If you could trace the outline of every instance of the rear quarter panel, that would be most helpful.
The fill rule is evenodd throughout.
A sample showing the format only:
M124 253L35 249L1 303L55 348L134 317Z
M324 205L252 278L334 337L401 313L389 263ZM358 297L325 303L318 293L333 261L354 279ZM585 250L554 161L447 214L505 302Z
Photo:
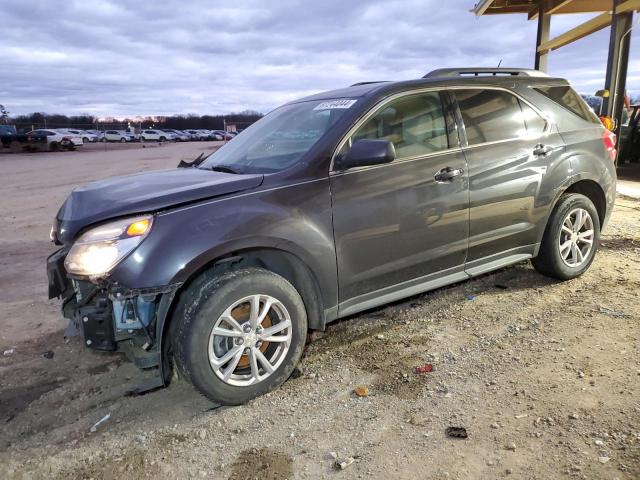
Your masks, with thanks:
M582 180L591 180L597 183L603 190L607 205L605 219L602 229L606 224L615 203L616 183L616 173L615 166L605 149L602 139L605 129L600 123L592 123L583 119L530 87L522 87L516 90L526 98L530 100L548 116L550 120L556 127L565 144L565 152L563 156L563 161L569 164L570 177L567 185L555 193L559 197L568 186ZM559 83L566 85L566 81Z

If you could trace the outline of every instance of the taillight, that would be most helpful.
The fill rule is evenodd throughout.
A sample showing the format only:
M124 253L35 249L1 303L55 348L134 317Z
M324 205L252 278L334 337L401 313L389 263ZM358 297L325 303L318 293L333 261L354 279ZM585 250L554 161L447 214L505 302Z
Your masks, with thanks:
M603 144L612 161L616 160L617 153L616 146L616 135L612 132L606 129L603 133L602 138Z

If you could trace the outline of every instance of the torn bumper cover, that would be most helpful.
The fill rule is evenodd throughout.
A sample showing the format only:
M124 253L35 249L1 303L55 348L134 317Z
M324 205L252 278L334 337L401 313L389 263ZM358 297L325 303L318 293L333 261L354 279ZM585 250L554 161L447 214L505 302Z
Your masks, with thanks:
M69 249L64 248L57 251L47 259L47 268L49 287L49 298L59 298L63 299L62 314L70 321L64 336L73 336L80 335L85 345L90 348L103 351L123 351L140 368L144 369L163 366L162 332L168 311L180 283L155 288L137 289L129 289L120 285L112 279L101 280L96 283L85 279L68 278L63 262Z

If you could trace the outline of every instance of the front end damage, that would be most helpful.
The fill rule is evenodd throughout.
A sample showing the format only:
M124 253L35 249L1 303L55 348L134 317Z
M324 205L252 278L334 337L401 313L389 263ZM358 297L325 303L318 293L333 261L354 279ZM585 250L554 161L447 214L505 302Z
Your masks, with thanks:
M141 369L153 369L154 375L151 381L137 389L137 394L167 385L170 374L168 363L168 345L163 344L163 336L164 326L171 303L181 283L154 288L138 289L129 289L109 277L98 280L83 278L75 278L67 273L64 266L64 261L69 249L65 247L52 254L47 261L47 269L49 285L49 298L62 298L62 315L70 321L65 331L65 337L80 336L86 347L100 351L124 352L131 361Z

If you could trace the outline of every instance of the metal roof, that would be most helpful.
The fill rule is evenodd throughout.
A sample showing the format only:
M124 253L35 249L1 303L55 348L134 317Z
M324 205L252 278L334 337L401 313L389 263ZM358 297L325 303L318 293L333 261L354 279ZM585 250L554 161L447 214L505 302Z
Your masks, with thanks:
M545 10L548 14L564 14L577 13L606 12L612 10L612 4L611 0L477 0L471 11L477 15L505 14L514 13L525 13L529 14L529 19L537 17L540 3L544 4ZM640 8L640 1L636 0L628 0L624 3L623 11L628 11Z

